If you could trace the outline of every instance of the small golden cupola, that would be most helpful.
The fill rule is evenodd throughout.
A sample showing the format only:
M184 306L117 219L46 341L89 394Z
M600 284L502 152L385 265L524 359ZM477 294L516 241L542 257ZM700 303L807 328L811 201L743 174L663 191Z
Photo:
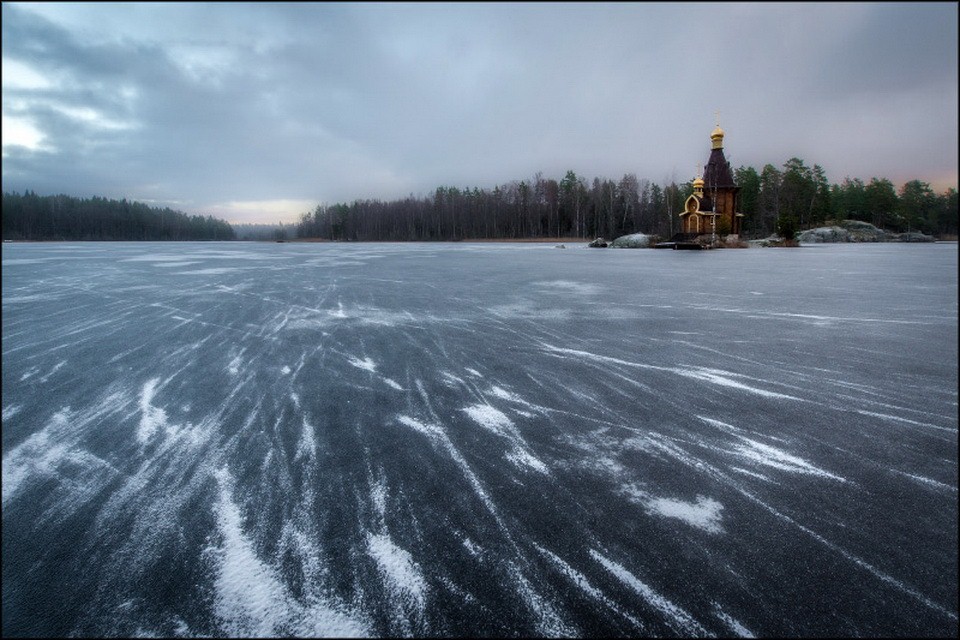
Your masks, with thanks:
M700 169L698 164L697 177L693 181L693 194L701 198L703 197L703 193L704 181L701 175Z

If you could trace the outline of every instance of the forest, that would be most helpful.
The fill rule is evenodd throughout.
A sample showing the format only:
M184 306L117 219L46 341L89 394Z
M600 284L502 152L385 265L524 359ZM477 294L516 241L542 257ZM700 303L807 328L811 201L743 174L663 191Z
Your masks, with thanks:
M229 223L211 216L191 215L165 208L155 208L139 202L107 199L96 196L88 199L62 195L40 196L29 190L22 194L4 192L2 196L2 239L7 240L233 240L237 236Z
M283 241L289 239L294 235L295 225L286 225L281 222L276 224L266 223L231 223L237 240L258 241Z
M537 173L532 179L511 182L488 189L439 186L431 196L412 196L390 201L359 199L350 204L319 205L311 212L303 213L296 227L296 237L362 241L382 241L558 238L615 238L621 235L640 232L667 238L679 230L679 213L692 190L691 182L659 184L626 173L619 181L597 178L589 181L570 170L559 182ZM747 238L767 237L788 226L800 230L846 219L862 220L893 232L918 231L946 238L957 236L958 205L956 188L937 195L927 183L914 179L897 190L889 179L873 177L869 183L847 177L839 184L830 184L821 166L808 167L800 158L791 158L780 169L768 163L761 171L742 166L733 172L739 189L737 210L745 215L742 234Z
M291 237L357 241L410 241L492 239L580 238L612 238L638 232L669 238L679 230L679 213L692 190L691 182L658 184L629 173L617 181L603 178L586 179L569 170L559 182L538 172L533 178L501 184L491 189L438 186L433 194L386 201L359 198L350 204L319 205L311 212L302 213L297 224L250 224L233 226L211 216L193 215L130 201L60 195L40 196L33 192L2 194L2 237L6 240L280 240ZM943 239L956 238L958 231L958 201L955 187L937 195L927 183L913 179L897 190L889 179L873 177L868 183L847 177L838 184L829 184L823 168L792 157L780 169L768 163L760 170L743 166L733 171L739 189L737 210L744 214L743 237L765 238L783 229L801 230L848 219L865 221L892 232L919 231Z

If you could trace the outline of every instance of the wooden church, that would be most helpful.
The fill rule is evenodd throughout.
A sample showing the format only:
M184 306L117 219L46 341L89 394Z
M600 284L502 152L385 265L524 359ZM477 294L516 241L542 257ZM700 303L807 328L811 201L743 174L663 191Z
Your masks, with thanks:
M736 186L730 164L725 158L723 150L724 131L717 125L710 136L712 144L711 153L702 175L695 178L693 182L694 193L685 201L684 211L679 214L681 219L681 233L691 235L714 234L740 234L743 214L736 212L739 188Z

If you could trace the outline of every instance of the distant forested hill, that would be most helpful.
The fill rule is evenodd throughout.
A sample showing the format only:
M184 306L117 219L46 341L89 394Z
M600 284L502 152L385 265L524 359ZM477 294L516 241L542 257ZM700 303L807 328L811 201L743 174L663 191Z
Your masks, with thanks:
M293 225L285 225L282 223L271 224L267 223L235 223L230 226L232 226L238 240L266 241L285 240L290 238L296 227Z
M167 208L155 208L139 202L121 201L96 197L85 199L65 195L41 196L28 190L22 194L15 193L2 193L2 239L16 240L235 240L235 233L229 223L211 216L190 215Z

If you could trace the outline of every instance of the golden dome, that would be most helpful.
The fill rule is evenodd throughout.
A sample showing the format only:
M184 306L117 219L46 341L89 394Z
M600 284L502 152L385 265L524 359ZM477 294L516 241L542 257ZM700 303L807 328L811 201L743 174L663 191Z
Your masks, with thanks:
M715 149L722 148L723 144L724 131L717 125L711 134L710 137L712 141L712 147Z
M698 175L698 177L694 179L693 184L694 187L701 187L704 185L704 181L701 176L700 178Z

